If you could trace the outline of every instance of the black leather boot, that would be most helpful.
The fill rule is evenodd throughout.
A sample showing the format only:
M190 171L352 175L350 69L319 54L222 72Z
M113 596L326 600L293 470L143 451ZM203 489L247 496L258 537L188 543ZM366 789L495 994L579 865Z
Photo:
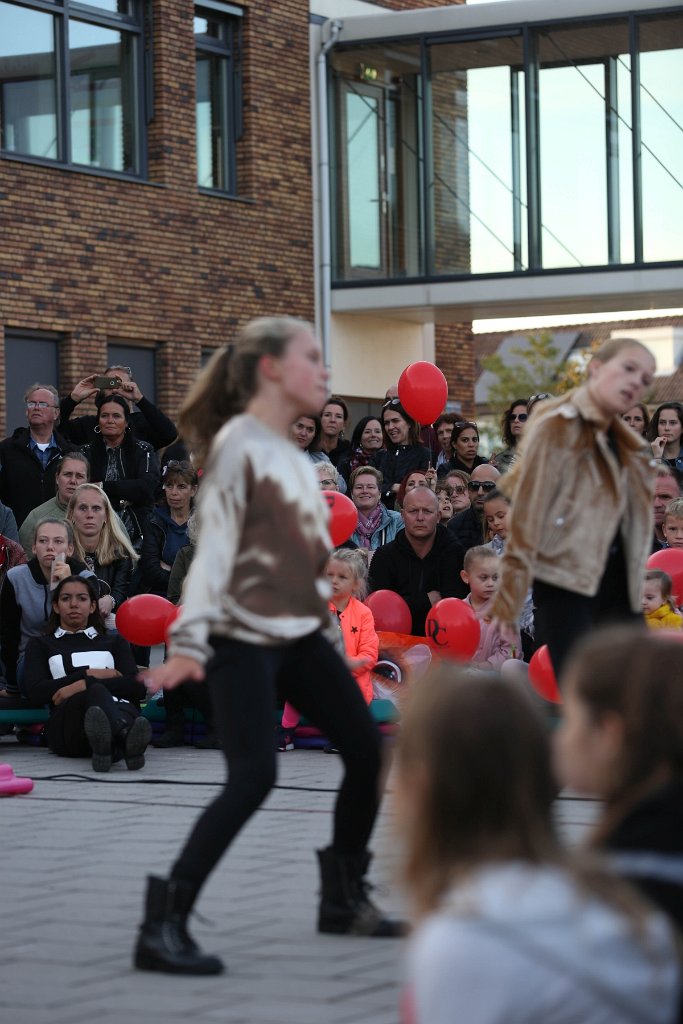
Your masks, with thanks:
M111 723L105 711L100 706L91 706L86 711L84 721L84 730L92 751L92 769L97 772L108 772L112 764L113 756L113 739Z
M196 896L196 888L187 882L149 876L146 898L145 917L140 929L134 956L134 964L137 969L175 974L198 975L212 975L222 973L225 967L219 958L203 954L187 931L187 919Z
M169 716L167 713L166 728L162 734L152 741L152 746L156 748L168 748L184 746L185 721L182 710L179 715Z
M365 878L371 859L370 853L366 851L357 855L342 855L329 847L317 852L321 877L321 891L318 920L318 930L325 933L344 934L371 937L400 937L406 934L405 922L388 920L369 898L369 884Z

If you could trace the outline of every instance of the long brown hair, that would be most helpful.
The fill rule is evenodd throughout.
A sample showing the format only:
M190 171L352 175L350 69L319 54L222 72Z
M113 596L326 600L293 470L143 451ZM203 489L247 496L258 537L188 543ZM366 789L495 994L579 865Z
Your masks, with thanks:
M629 627L614 627L593 633L578 646L565 671L566 688L582 702L593 720L600 721L605 715L616 714L621 719L623 731L622 747L610 789L605 798L605 813L593 836L593 845L599 845L638 800L661 781L663 775L683 775L683 646L680 641Z
M243 411L258 388L258 363L263 356L282 357L291 338L303 331L312 332L313 328L305 321L287 317L270 317L253 320L241 329L234 343L218 349L198 376L180 410L179 429L181 435L193 452L197 465L204 466L214 437L226 422Z
M454 882L481 864L516 859L531 863L558 862L563 859L550 816L554 795L547 730L530 700L506 684L494 673L478 673L443 665L423 681L413 695L403 724L398 749L399 785L410 787L413 779L423 779L419 795L411 804L410 822L404 822L407 845L404 879L413 896L418 914L430 912Z

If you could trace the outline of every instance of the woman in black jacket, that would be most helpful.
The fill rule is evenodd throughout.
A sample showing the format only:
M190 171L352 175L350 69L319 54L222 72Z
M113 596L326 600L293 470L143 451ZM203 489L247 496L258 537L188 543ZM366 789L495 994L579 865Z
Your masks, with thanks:
M164 468L162 483L164 496L149 517L143 543L140 564L143 590L166 597L173 563L179 550L189 544L188 525L198 487L198 476L191 462L169 462Z
M426 472L430 468L431 452L420 443L420 426L403 408L398 398L391 398L383 405L381 418L386 450L380 451L375 458L375 466L382 474L382 502L388 509L393 509L397 493L401 483L408 473L418 470Z
M26 649L24 684L29 699L35 707L49 703L50 716L46 731L48 745L57 755L69 757L92 757L93 771L107 772L113 762L124 758L129 769L135 770L145 766L144 752L151 736L150 722L140 716L139 703L145 696L145 686L137 680L137 667L129 645L120 635L106 633L99 609L97 591L86 578L70 576L60 581L53 594L52 613L48 623L46 635L32 639Z
M113 614L118 606L129 596L134 566L138 557L119 518L114 512L106 493L99 485L86 483L79 486L71 497L67 510L67 519L72 525L74 532L74 552L94 573L100 584L99 609L109 630L115 628Z
M97 440L81 447L90 462L91 480L101 486L124 523L134 547L138 552L141 547L147 519L152 509L155 492L160 482L160 472L158 458L153 448L147 443L133 438L129 426L130 413L127 402L117 394L98 398L98 423L95 429L99 436Z

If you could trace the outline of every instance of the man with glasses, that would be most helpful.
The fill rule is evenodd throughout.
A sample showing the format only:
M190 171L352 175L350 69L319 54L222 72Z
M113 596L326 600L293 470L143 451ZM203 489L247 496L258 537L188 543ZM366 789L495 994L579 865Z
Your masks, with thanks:
M468 589L460 577L464 556L463 549L440 523L439 503L435 493L425 486L419 486L406 493L402 509L404 528L394 540L380 547L375 552L369 569L369 591L391 590L399 594L409 606L412 618L411 635L424 636L426 616L433 605L443 598L450 597L465 598Z
M36 383L28 388L24 396L28 427L18 427L11 436L0 442L0 500L14 512L17 524L21 525L31 510L54 496L56 470L62 457L66 452L74 450L76 446L55 430L59 417L59 399L57 390L51 385Z
M495 467L489 464L484 464L474 468L468 486L471 503L470 507L455 514L447 525L447 529L455 538L465 551L472 547L484 544L484 498L496 488L496 484L501 474Z
M127 400L131 413L129 424L133 436L150 444L157 450L173 443L177 436L177 428L171 420L143 395L137 383L133 380L131 367L114 364L105 370L104 376L119 379L121 383L111 388L106 388L101 392L93 385L97 375L93 374L78 382L69 395L62 399L60 405L62 432L76 444L92 443L96 437L97 416L86 415L71 419L72 414L78 404L101 393L106 395L117 394Z

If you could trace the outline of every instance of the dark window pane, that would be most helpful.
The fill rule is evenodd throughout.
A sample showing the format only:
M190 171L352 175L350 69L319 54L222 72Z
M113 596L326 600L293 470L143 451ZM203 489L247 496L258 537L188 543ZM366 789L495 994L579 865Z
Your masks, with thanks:
M58 159L55 68L54 19L52 15L0 2L0 133L2 150L51 159Z
M98 8L110 12L126 15L130 14L130 0L77 0L78 3L90 7Z
M119 365L130 367L133 377L145 398L155 403L156 397L156 353L154 349L131 346L109 344L107 350L108 368L114 365Z
M232 129L229 116L229 62L227 58L205 53L197 52L196 112L196 146L198 183L200 187L231 191L229 160L229 149Z
M25 405L23 396L27 388L36 381L58 387L59 376L58 355L58 341L54 339L42 339L8 334L5 339L6 407L6 427L5 434L9 437L15 428L26 425Z
M136 171L132 52L134 41L128 33L71 20L69 24L71 71L71 116L72 162L119 171Z

